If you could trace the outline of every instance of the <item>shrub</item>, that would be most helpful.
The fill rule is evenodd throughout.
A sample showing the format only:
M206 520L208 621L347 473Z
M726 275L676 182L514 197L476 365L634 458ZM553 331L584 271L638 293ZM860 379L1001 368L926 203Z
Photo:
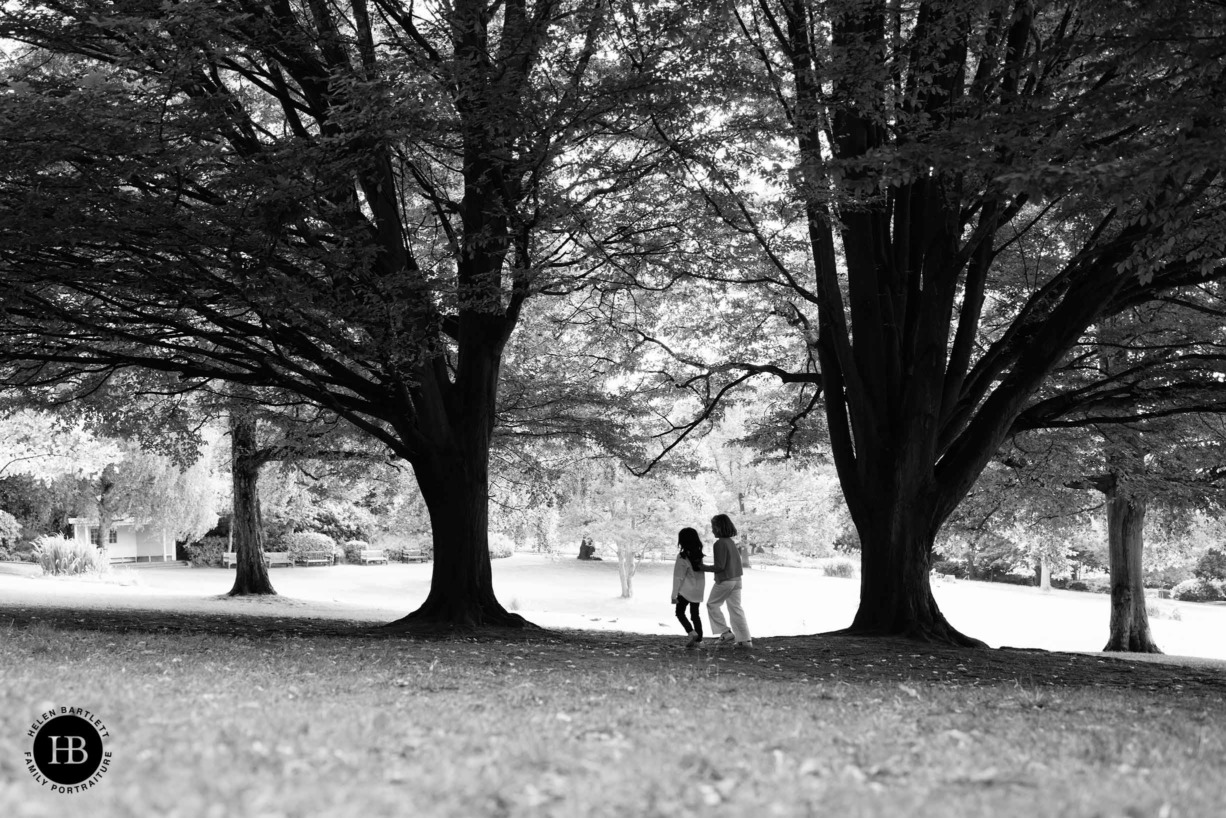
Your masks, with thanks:
M343 543L343 551L345 560L349 562L357 562L360 558L360 552L371 548L370 544L363 540L351 539Z
M500 532L490 532L488 538L490 554L491 559L507 558L512 556L514 549L514 542L512 538Z
M1210 580L1200 578L1196 578L1181 583L1171 590L1171 595L1173 599L1184 601L1201 602L1220 601L1223 597L1222 591L1219 585Z
M222 556L229 548L229 542L228 537L216 536L206 536L197 542L185 545L184 550L191 564L198 567L219 567L222 563Z
M822 569L824 575L828 577L845 578L854 578L856 575L856 567L854 563L849 560L843 559L836 559L823 564Z
M967 579L969 574L968 568L965 562L961 560L941 558L933 559L931 566L931 571L959 579Z
M35 547L33 543L26 541L19 541L6 546L0 544L0 561L23 562L37 562L37 558L34 554Z
M1074 580L1067 583L1066 588L1069 590L1082 591L1094 593L1110 594L1110 582L1109 578L1103 577L1091 577L1081 580Z
M301 556L309 552L321 552L334 553L337 543L328 535L316 532L296 532L287 535L284 540L286 546L285 550L297 557Z
M0 509L0 547L6 548L14 546L17 542L21 534L22 526L15 517L4 510Z
M283 526L273 523L265 523L265 537L264 550L267 552L274 552L279 553L288 551L288 538L293 534Z
M59 536L46 535L39 538L35 544L36 559L46 574L59 575L76 575L88 573L101 573L107 566L102 561L98 550L90 543L82 543Z
M990 577L990 581L998 583L1033 587L1036 583L1034 575L1023 575L1007 573L1007 574L994 575Z
M1148 587L1169 589L1188 579L1192 578L1193 574L1184 566L1173 566L1162 569L1144 571L1144 584Z
M840 553L859 553L861 545L858 533L854 526L850 526L838 534L833 543L833 550Z
M1211 547L1201 556L1193 569L1194 576L1201 579L1212 580L1226 580L1226 553L1217 548Z

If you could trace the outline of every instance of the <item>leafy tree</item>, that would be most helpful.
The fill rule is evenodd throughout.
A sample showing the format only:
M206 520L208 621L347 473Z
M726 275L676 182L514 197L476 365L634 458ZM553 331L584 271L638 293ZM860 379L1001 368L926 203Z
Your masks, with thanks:
M131 519L137 528L153 527L172 541L198 539L216 524L216 486L205 458L185 469L166 456L143 451L134 442L120 441L122 456L109 463L96 477L78 482L79 508L97 519L101 560L106 564L109 548L108 535L117 519Z
M61 533L66 529L75 499L74 481L65 475L47 484L26 474L0 477L0 508L13 515L22 525L23 539L31 541L42 535Z
M1218 285L1173 292L1152 303L1131 308L1101 322L1087 343L1073 353L1030 412L1047 416L1047 425L1061 431L1047 435L1048 456L1040 458L1049 475L1062 472L1067 486L1100 492L1106 507L1107 554L1113 595L1110 634L1105 650L1159 652L1150 632L1144 594L1144 534L1147 511L1157 507L1170 522L1217 505L1221 498L1221 452L1226 436L1220 415L1204 413L1208 410L1222 411L1224 392L1217 372L1219 356L1214 338L1220 331L1223 309Z
M93 436L83 424L73 419L59 418L50 413L26 408L15 411L0 417L0 477L25 474L48 485L61 477L82 478L96 477L122 456L116 442Z
M1218 548L1208 548L1198 561L1193 571L1196 577L1203 579L1218 580L1226 580L1226 552Z
M640 8L619 2L461 0L424 9L400 0L297 5L282 3L165 4L151 0L73 2L7 4L0 20L0 35L39 47L59 59L28 61L9 71L11 93L2 98L8 172L0 182L0 269L9 285L0 296L0 344L9 382L51 382L73 372L139 366L175 373L190 381L215 380L285 389L346 419L411 463L429 512L436 553L430 595L403 625L524 625L498 602L492 589L487 538L489 455L504 348L532 295L567 292L590 276L619 277L622 257L659 255L655 234L675 229L669 202L633 198L672 156L654 143L654 130L688 115L702 46L685 28L701 18L706 4L689 2Z
M1222 276L1223 214L1220 204L1221 38L1200 35L1223 28L1222 9L1211 2L1183 2L1167 7L1094 3L778 1L735 5L745 51L758 59L738 63L743 116L725 122L737 150L683 150L693 173L685 182L707 202L707 215L730 228L729 268L707 275L713 281L750 284L775 295L777 320L798 328L807 350L800 360L728 365L710 377L771 372L820 383L831 452L861 543L861 601L850 632L871 635L898 634L965 645L980 644L948 624L932 596L928 577L935 536L1005 440L1058 414L1061 404L1038 401L1041 387L1091 327L1130 307ZM788 135L790 146L758 139L763 130Z

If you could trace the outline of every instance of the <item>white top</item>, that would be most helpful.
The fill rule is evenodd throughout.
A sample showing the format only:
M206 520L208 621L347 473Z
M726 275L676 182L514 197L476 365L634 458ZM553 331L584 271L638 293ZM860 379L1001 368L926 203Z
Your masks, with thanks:
M679 555L675 563L672 591L672 599L681 596L691 602L700 602L704 599L705 587L705 574L694 570L688 559Z

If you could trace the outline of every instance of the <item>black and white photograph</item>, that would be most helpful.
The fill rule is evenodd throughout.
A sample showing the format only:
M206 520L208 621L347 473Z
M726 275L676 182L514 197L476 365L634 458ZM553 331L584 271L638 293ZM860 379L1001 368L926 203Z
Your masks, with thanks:
M808 818L1222 818L1226 810L1226 2L1208 0L0 0L0 814L8 818Z

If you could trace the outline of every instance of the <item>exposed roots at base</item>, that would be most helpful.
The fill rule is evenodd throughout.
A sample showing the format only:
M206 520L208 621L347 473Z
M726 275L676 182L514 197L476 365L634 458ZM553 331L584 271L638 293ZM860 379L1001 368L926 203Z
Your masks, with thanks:
M989 647L985 642L963 634L947 624L927 626L913 624L905 628L897 629L875 628L853 626L828 634L833 635L867 638L901 638L924 643L945 645L953 647L977 649Z
M1106 652L1137 653L1156 654L1165 654L1155 643L1147 641L1143 644L1134 646L1127 646L1118 644L1112 639L1102 650Z
M468 610L461 612L424 606L400 619L382 626L380 630L386 633L428 636L469 635L484 633L539 631L544 630L519 615L508 612L498 606L496 611Z
M231 589L226 595L232 597L261 596L276 596L279 594L271 588L264 590L243 589L235 588Z

